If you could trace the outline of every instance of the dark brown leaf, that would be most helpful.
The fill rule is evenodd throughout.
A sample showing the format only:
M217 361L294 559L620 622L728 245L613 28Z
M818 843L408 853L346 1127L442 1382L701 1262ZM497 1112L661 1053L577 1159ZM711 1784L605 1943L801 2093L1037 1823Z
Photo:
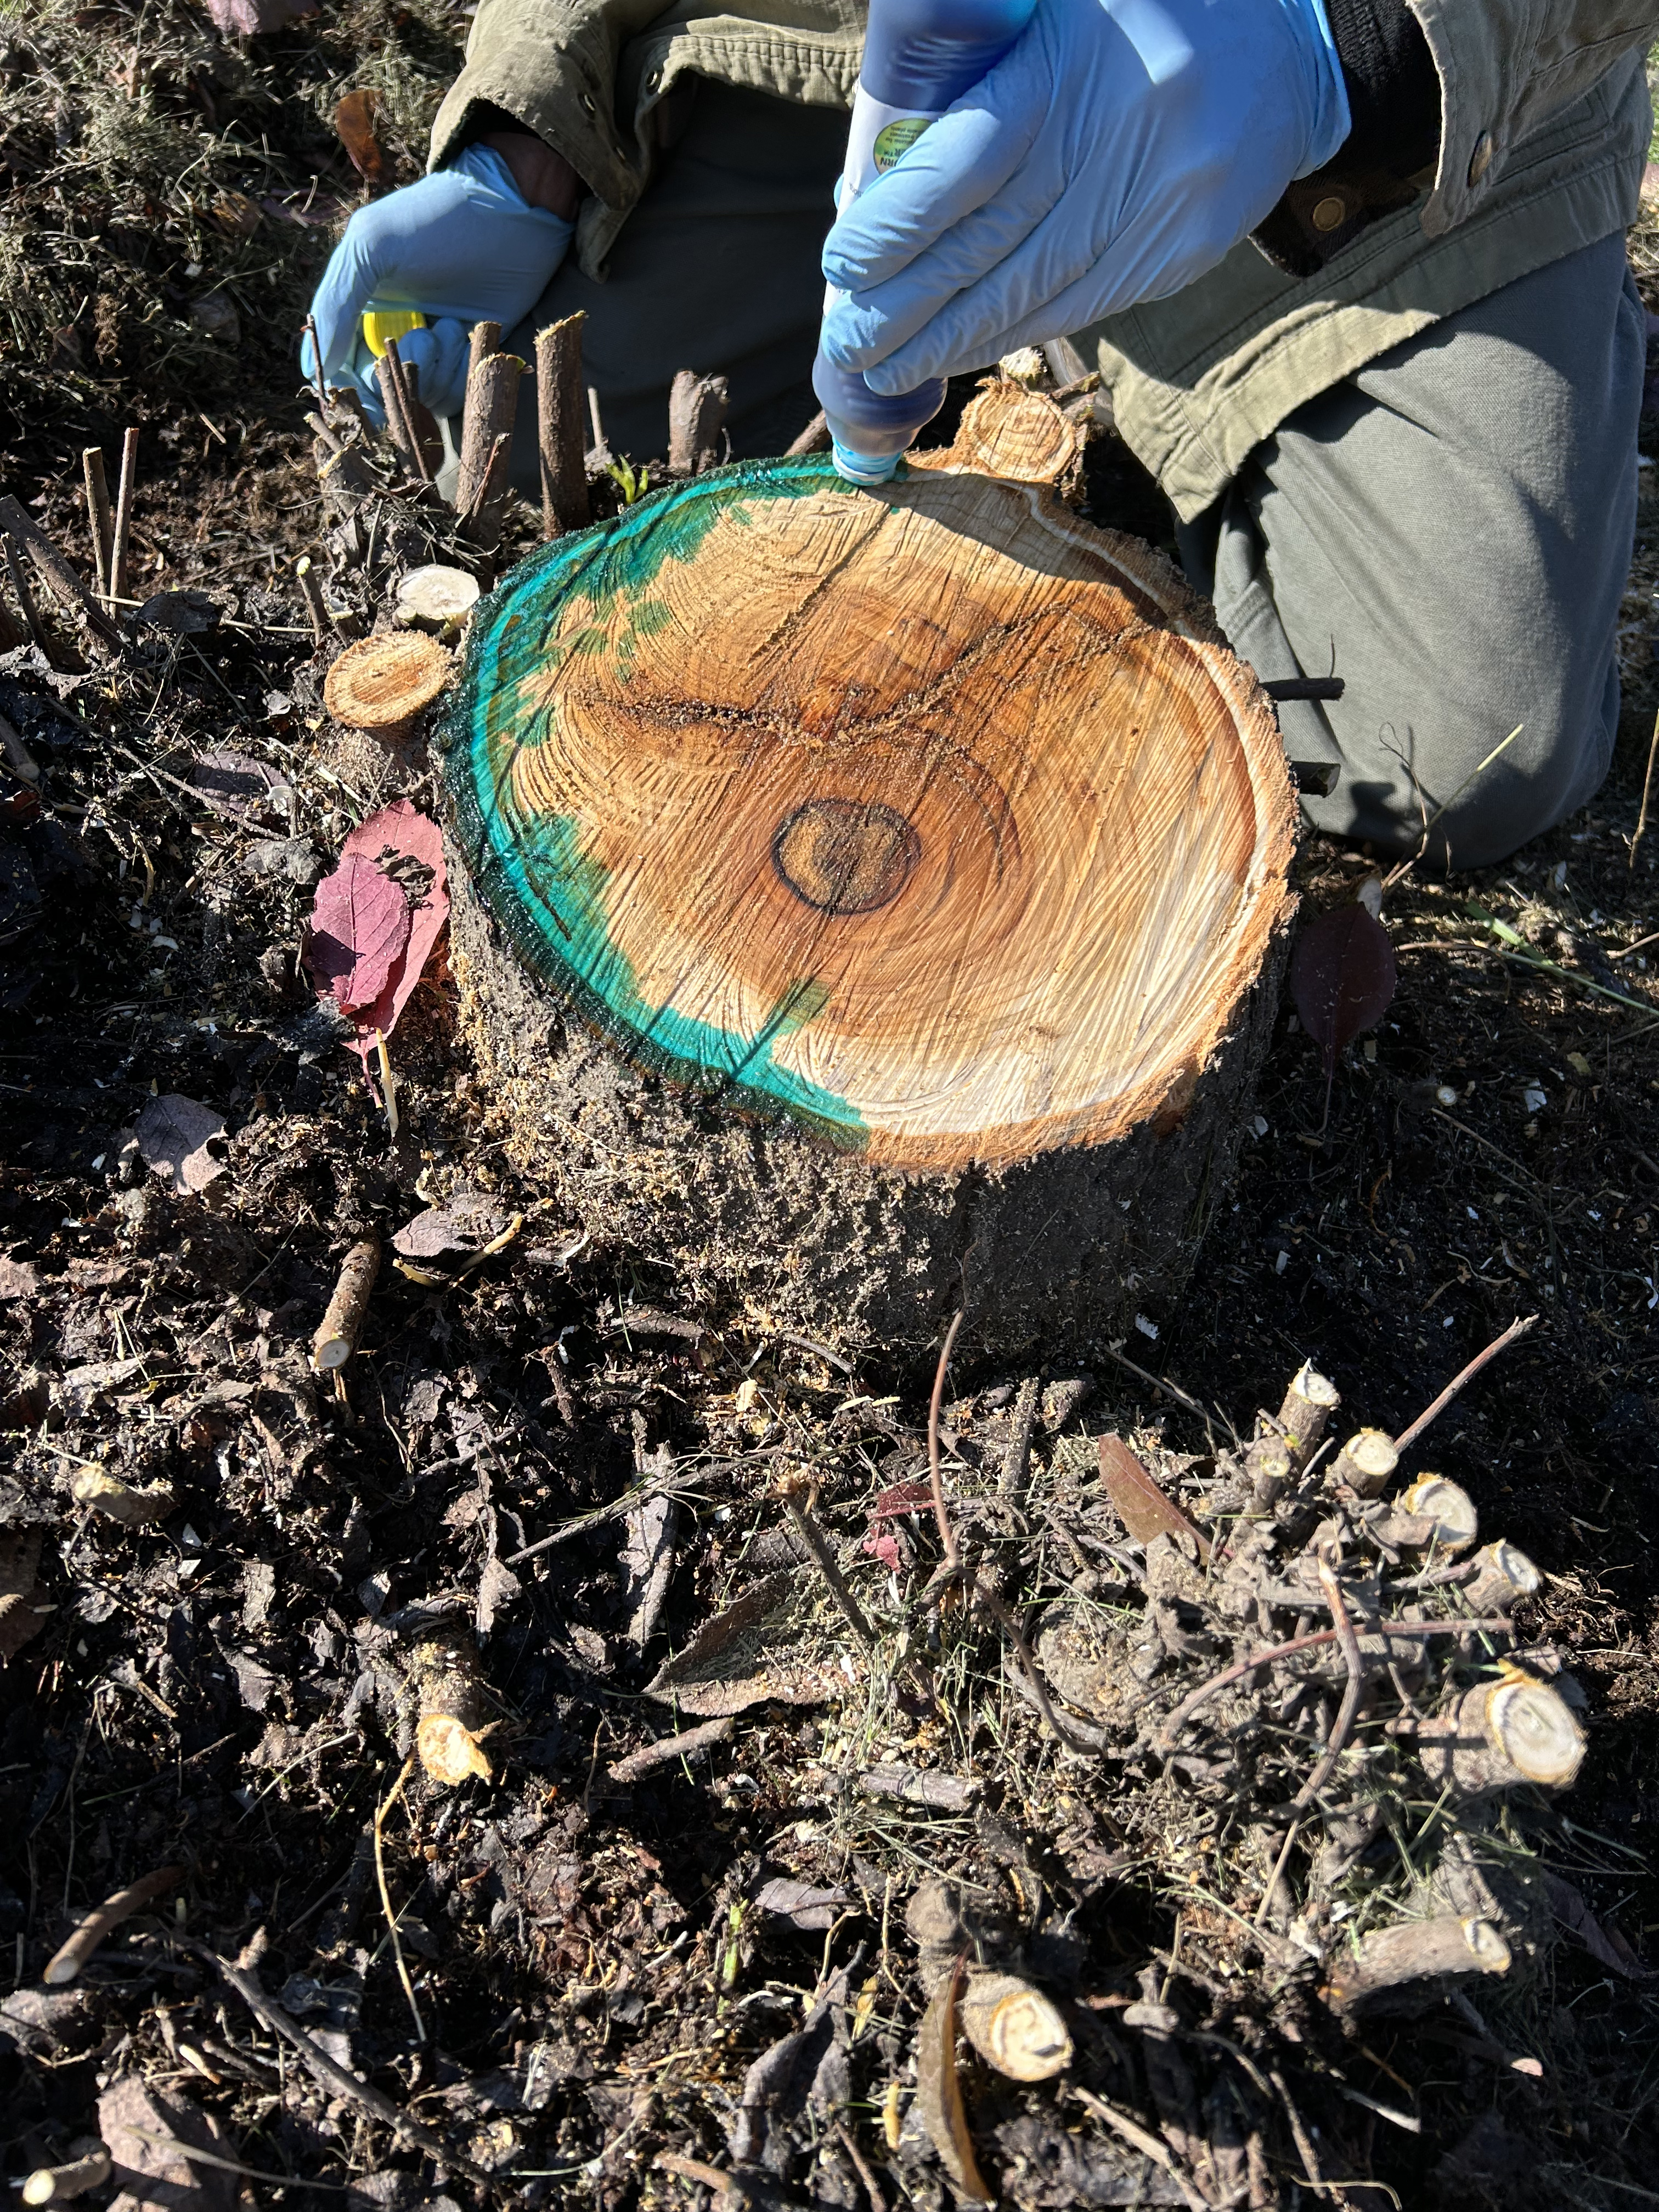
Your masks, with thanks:
M1340 1051L1359 1033L1374 1026L1391 1002L1396 986L1395 957L1389 934L1363 906L1350 903L1316 916L1299 933L1291 963L1291 988L1304 1027L1321 1048L1328 1079L1333 1075Z
M852 1902L849 1892L841 1888L820 1888L793 1878L781 1877L769 1880L756 1894L754 1902L760 1910L787 1920L800 1932L825 1932L834 1924L839 1912Z
M916 2063L916 2102L922 2121L956 2189L968 2202L989 2204L995 2200L978 2169L957 2069L957 1998L963 1968L959 1960L949 1975L941 1976L919 2029Z
M1208 1560L1210 1544L1189 1517L1172 1501L1126 1443L1117 1436L1107 1434L1099 1438L1099 1463L1107 1497L1131 1538L1147 1545L1161 1534L1196 1541L1200 1560Z
M739 1712L769 1700L807 1705L821 1703L845 1687L845 1678L804 1638L788 1603L796 1581L793 1568L763 1577L705 1626L684 1650L663 1665L643 1693L702 1717Z
M145 1163L167 1182L175 1196L200 1191L225 1173L225 1166L207 1150L209 1140L224 1133L224 1118L184 1094L163 1094L147 1102L132 1132Z

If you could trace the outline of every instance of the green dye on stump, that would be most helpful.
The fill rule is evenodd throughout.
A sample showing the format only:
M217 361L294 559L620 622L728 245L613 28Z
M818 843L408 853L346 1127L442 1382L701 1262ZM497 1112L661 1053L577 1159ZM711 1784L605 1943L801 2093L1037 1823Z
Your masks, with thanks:
M635 968L615 941L608 913L609 872L583 848L580 823L568 814L528 814L513 794L512 766L521 750L543 741L542 717L520 709L520 687L603 651L625 677L637 649L670 621L669 608L651 589L665 563L691 562L718 523L743 526L754 504L848 489L824 456L732 465L651 495L608 522L560 538L514 569L474 611L460 685L439 743L460 839L475 887L526 965L629 1057L744 1111L787 1114L845 1149L861 1149L868 1133L855 1106L775 1061L773 1048L813 1021L826 1005L825 989L809 975L790 984L750 1036L729 1031L641 997ZM584 600L593 617L554 635ZM608 624L618 605L629 611L619 636Z

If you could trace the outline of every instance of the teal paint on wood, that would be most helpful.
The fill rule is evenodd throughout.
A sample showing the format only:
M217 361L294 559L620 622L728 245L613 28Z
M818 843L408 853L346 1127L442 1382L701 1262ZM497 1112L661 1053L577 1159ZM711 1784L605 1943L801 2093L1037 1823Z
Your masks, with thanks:
M734 465L653 493L606 523L562 538L514 569L474 612L461 684L439 743L466 863L485 904L521 957L580 1016L599 1026L625 1055L742 1110L789 1114L844 1149L861 1149L868 1133L853 1104L776 1062L775 1048L821 1012L825 994L811 974L795 979L748 1034L716 1026L641 995L635 965L617 943L612 927L611 872L585 848L581 825L570 815L527 809L514 786L514 764L547 737L547 708L526 714L524 687L571 673L586 655L608 653L611 670L627 678L638 647L665 629L671 611L651 592L665 562L693 561L710 531L724 520L743 526L745 507L843 487L827 458L811 455L793 460ZM626 610L620 635L610 618Z

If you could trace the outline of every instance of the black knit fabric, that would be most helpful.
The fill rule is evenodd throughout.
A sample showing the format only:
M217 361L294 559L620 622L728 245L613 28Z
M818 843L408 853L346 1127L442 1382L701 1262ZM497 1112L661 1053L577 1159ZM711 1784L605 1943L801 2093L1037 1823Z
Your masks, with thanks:
M1351 113L1351 133L1327 165L1289 186L1283 198L1252 236L1254 243L1277 267L1301 279L1318 273L1371 223L1411 204L1420 190L1420 174L1436 161L1442 129L1438 77L1425 34L1405 0L1326 0L1328 16L1346 78Z
M1356 172L1385 168L1402 176L1424 167L1435 155L1441 131L1440 85L1424 31L1405 0L1327 0L1327 15L1346 81L1352 119L1352 131L1334 162Z

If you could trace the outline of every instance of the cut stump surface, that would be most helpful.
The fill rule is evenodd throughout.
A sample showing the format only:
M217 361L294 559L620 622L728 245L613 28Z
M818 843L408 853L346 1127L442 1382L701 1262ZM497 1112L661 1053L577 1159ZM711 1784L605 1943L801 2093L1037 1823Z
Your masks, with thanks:
M730 1285L816 1276L830 1187L886 1254L854 1305L918 1341L962 1290L990 1188L1063 1158L1068 1274L1086 1273L1100 1204L1077 1205L1119 1139L1191 1120L1200 1085L1268 960L1285 918L1293 810L1272 708L1181 580L1150 548L1078 520L1045 485L985 474L1002 445L1026 475L1074 457L1072 429L1047 403L994 387L972 406L951 453L924 456L875 495L847 486L821 456L717 470L646 501L523 564L476 612L445 764L474 893L544 989L517 977L458 907L456 946L498 1070L542 1087L514 1108L544 1122L594 1047L563 1018L574 1012L636 1072L625 1152L643 1142L659 1194L682 1136L696 1154L665 1178L696 1184ZM602 1184L567 1157L553 1173L589 1212ZM908 1232L882 1170L929 1194ZM1025 1284L1016 1333L1041 1333L1045 1298ZM1122 1201L1146 1176L1114 1186L1115 1249L1123 1246ZM739 1128L761 1118L778 1125L768 1147ZM834 1295L827 1316L862 1330Z

